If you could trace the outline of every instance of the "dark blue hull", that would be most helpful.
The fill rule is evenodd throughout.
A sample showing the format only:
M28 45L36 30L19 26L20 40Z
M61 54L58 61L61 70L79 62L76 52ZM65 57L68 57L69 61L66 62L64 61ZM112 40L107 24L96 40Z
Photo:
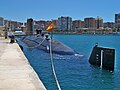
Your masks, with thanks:
M51 51L49 50L50 46L50 40L46 40L44 37L38 36L40 37L34 36L25 36L25 37L21 39L24 43L25 43L31 48L37 48L46 52L47 52ZM52 39L52 52L56 54L67 55L71 55L78 54L76 52L69 47L62 43L54 39Z

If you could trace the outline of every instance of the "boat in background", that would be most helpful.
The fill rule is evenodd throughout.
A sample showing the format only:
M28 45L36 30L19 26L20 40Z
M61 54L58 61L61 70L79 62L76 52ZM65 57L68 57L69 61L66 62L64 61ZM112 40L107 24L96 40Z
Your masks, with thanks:
M113 32L112 36L113 35L116 36L120 36L120 32Z

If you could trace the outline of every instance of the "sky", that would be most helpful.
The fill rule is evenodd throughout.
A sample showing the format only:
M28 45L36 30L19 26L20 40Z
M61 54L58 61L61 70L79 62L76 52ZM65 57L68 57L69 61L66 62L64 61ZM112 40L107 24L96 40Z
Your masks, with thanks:
M88 17L92 17L96 18L98 16L103 18L104 22L114 22L114 18L116 13L120 13L120 0L0 0L0 17L3 17L4 19L16 21L22 22L26 22L27 20L27 18L33 18L35 20L47 20L58 19L58 17L65 16L73 17L71 18L74 20L84 20L84 18Z

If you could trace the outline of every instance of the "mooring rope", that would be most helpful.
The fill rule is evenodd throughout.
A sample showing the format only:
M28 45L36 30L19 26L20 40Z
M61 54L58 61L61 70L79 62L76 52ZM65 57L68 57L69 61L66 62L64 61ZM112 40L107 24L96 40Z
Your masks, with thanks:
M53 61L52 48L52 38L50 38L50 51L51 63L52 69L56 83L59 90L61 90L61 88L56 75L54 65ZM31 48L35 48L41 45L45 40L45 39L42 41L40 41L42 42L37 45L33 47L28 47Z
M41 45L45 40L44 38L39 44L33 47L28 47L31 48L35 48Z
M54 65L53 61L52 48L52 38L51 36L50 43L50 55L51 59L52 69L56 83L59 90L61 90L61 88L56 75Z

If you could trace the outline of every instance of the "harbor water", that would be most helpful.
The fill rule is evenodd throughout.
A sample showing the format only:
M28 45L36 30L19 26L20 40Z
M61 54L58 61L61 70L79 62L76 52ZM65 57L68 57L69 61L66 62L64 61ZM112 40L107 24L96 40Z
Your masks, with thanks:
M61 55L53 54L53 57L55 69L57 76L59 82L62 90L120 90L120 36L106 35L53 35L54 38L62 42L70 47L80 54L79 55L71 56ZM30 48L25 44L22 42L20 42L23 47L23 51L28 59L30 63L36 72L43 82L43 83L47 89L48 90L58 90L56 85L55 80L53 75L51 66L50 57L49 53L47 53L37 48ZM115 68L114 72L110 71L104 70L100 67L94 67L91 65L90 65L88 61L93 47L94 47L95 43L98 43L99 46L114 48L115 50Z

